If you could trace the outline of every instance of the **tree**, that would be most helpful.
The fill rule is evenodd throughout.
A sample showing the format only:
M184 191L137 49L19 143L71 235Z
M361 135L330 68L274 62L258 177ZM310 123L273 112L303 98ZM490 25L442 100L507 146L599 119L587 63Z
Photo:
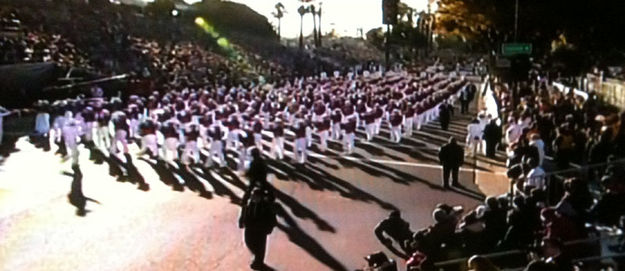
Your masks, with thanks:
M314 43L316 47L318 44L317 28L316 19L316 10L314 5L310 5L308 8L308 11L312 14L313 20L313 31Z
M283 4L280 2L279 2L274 6L276 10L276 11L272 13L273 16L278 19L278 40L280 40L281 36L281 18L283 18L285 12L285 8Z
M146 10L150 13L155 16L161 17L170 16L171 11L175 9L175 4L173 0L155 0L154 2L150 3L146 6Z
M300 15L300 31L299 44L299 48L302 49L303 49L304 45L303 47L303 19L304 15L308 12L308 9L302 5L298 8L298 12Z

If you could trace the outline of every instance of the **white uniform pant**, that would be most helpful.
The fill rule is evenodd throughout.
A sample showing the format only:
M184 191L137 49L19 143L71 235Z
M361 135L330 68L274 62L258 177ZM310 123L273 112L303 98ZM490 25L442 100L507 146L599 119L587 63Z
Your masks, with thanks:
M83 129L85 137L85 140L89 142L93 140L94 129L95 123L93 122L85 122L83 125Z
M479 149L480 141L482 140L474 138L479 136L475 135L468 135L467 138L467 149L466 154L467 156L472 155L477 155L477 153Z
M162 149L162 158L166 161L171 161L178 158L178 146L179 142L178 138L173 137L169 137L165 139L164 145L165 145Z
M398 143L401 141L401 126L393 126L391 127L390 140L395 142Z
M294 154L294 160L298 163L302 164L306 162L307 149L306 146L307 146L306 139L305 137L301 138L296 138L294 142L295 143Z
M284 137L276 137L274 136L272 144L271 155L276 158L282 160L284 156Z
M130 132L129 134L131 139L135 138L137 135L139 123L139 120L137 119L130 119L129 132Z
M158 150L157 137L155 134L147 134L142 137L141 151L140 152L141 154L145 154L149 149L150 152L150 156L155 156L158 154Z
M375 135L378 135L379 134L382 122L382 118L378 118L376 119L375 120Z
M329 135L329 131L327 130L323 130L318 133L320 140L320 151L325 152L327 148L327 140Z
M223 151L223 144L221 140L213 140L210 145L210 150L209 155L206 159L206 160L204 164L205 167L211 167L213 164L213 157L217 156L217 162L220 167L223 167L225 164L225 159Z
M348 154L349 154L353 153L354 147L354 137L355 137L354 133L344 133L343 141L343 145L344 151Z
M331 130L332 135L332 139L337 140L339 140L340 136L340 123L334 123L332 126L332 132Z
M66 158L65 156L63 160L71 158L72 160L72 164L78 164L79 154L77 142L74 140L69 139L71 140L66 139L65 141L65 145L67 152Z
M260 133L255 133L254 136L254 140L256 148L262 153L263 149L262 144L262 134Z
M307 147L311 147L312 145L312 132L313 132L311 127L306 127L306 132L305 130L306 137Z
M377 126L375 122L371 123L366 125L366 129L367 141L368 141L372 140L375 135L376 130L376 126Z
M128 149L127 138L128 133L124 130L116 130L115 133L115 137L111 145L110 150L111 153L117 153L118 151L118 145L116 144L120 143L122 144L123 150L124 153L128 153Z
M100 126L102 127L98 127L96 131L97 141L101 148L109 149L111 144L111 141L109 129L107 126Z
M240 143L239 140L239 134L238 130L231 130L230 132L229 130L226 140L226 149L231 148L237 149Z
M197 141L189 141L185 143L185 147L181 158L183 164L188 165L197 163L199 160L199 150L197 145Z
M414 122L413 117L406 117L404 121L404 125L405 131L404 131L407 136L412 136L413 130L413 124Z
M239 172L243 172L245 169L245 164L249 158L250 156L250 148L249 148L242 145L241 146L238 151L239 160L238 162L237 169Z
M417 130L421 130L422 122L423 124L423 114L418 114L416 118L414 118L416 127Z

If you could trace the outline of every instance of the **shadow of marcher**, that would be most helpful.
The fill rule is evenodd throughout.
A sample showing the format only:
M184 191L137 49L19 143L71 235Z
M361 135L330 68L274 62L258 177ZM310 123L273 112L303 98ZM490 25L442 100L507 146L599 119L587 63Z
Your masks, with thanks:
M145 162L153 168L159 177L159 178L166 186L171 186L174 191L184 191L184 186L182 186L176 177L172 172L166 162L160 159L156 160L156 163L151 160L143 158L137 158Z
M2 144L0 144L0 157L6 158L10 156L12 153L17 152L20 150L16 148L17 139L18 141L19 137L11 135L4 135L3 139L2 140ZM2 162L2 159L0 159L0 162Z
M302 248L317 260L325 265L331 270L347 270L340 261L333 257L330 253L326 251L320 243L301 229L295 220L279 205L276 211L277 215L284 220L285 224L279 223L276 226L285 233L292 242Z
M187 166L182 164L181 162L177 162L178 167L176 168L172 167L172 170L180 176L184 181L186 186L191 190L198 193L200 197L208 199L212 199L212 195L210 191L206 190L205 186L201 182Z
M320 230L335 233L335 228L326 221L318 216L317 214L305 206L300 203L295 199L289 195L279 190L274 187L270 183L266 182L264 186L272 191L276 199L277 199L289 208L292 212L295 215L299 218L312 220ZM224 170L220 176L230 183L244 191L244 192L248 194L249 188L240 178L240 177L233 173L229 170Z
M201 172L197 169L192 169L196 174L206 180L213 188L214 192L216 195L229 198L231 203L238 205L241 205L242 201L234 192L229 189L223 184L213 176L209 170L205 169Z
M68 195L68 199L70 203L77 208L76 215L84 217L89 210L86 209L86 205L87 201L91 201L100 204L97 200L92 199L85 196L82 191L82 182L83 176L79 166L75 164L72 167L73 172L72 176L73 178L70 192Z
M148 183L147 183L134 164L130 155L129 153L124 154L126 161L125 167L127 172L128 178L128 179L132 184L137 183L138 185L138 189L144 191L149 191L150 188Z

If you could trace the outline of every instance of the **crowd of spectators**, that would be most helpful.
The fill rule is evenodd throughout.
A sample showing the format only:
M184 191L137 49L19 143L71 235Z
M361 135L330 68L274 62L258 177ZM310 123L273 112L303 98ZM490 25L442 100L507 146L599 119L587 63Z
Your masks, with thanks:
M53 3L42 1L25 1L19 4L2 2L0 6L0 18L12 26L10 31L4 31L0 41L0 60L2 64L10 64L32 62L54 62L64 66L85 68L104 76L128 74L133 78L148 81L150 86L163 88L204 84L209 80L218 82L226 80L228 84L235 84L238 78L257 79L261 75L265 76L284 71L281 64L264 58L249 48L230 43L228 51L216 44L216 39L196 26L192 17L157 17L138 7L112 4L96 7L88 6L84 3Z
M480 118L493 118L486 122L502 134L496 142L507 155L508 176L511 182L511 188L508 194L487 197L482 204L467 212L441 203L433 212L433 225L413 233L396 211L376 227L376 235L387 247L393 243L381 233L385 233L399 245L399 249L392 249L397 255L407 259L408 270L454 270L468 267L472 270L498 270L497 264L502 268L515 268L526 265L525 270L599 270L598 261L581 264L573 260L600 254L601 242L580 241L601 235L606 228L623 230L625 219L625 165L622 160L625 153L625 113L617 114L601 105L595 94L591 92L585 98L572 92L566 93L544 80L516 84L512 87L496 80L491 80L483 90L482 96L493 95L497 109L481 111L475 125L479 127ZM481 256L498 252L510 253L511 257L501 256L491 259ZM494 111L501 114L496 117L487 113ZM464 258L470 259L461 263L453 260ZM619 248L613 248L613 252L620 253ZM622 261L616 258L617 264L622 265ZM498 116L504 123L496 121ZM573 168L573 164L582 168Z

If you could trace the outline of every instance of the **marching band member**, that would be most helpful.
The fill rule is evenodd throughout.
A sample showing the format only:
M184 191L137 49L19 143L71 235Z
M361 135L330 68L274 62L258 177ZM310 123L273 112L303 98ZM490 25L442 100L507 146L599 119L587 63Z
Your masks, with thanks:
M223 141L225 134L222 129L222 126L218 123L213 123L208 130L208 134L211 139L209 156L206 159L204 166L207 167L211 167L213 163L213 158L217 157L219 167L225 167L225 160L223 146Z
M295 134L294 147L294 160L299 164L304 164L306 161L307 151L306 132L307 126L304 120L300 119L297 119L294 126L292 126L292 130Z
M128 145L127 141L129 125L128 124L128 120L125 113L122 111L117 111L113 113L112 118L113 126L114 124L115 133L113 141L111 144L110 151L111 154L115 154L118 152L118 148L117 144L120 143L122 144L124 154L128 152Z

